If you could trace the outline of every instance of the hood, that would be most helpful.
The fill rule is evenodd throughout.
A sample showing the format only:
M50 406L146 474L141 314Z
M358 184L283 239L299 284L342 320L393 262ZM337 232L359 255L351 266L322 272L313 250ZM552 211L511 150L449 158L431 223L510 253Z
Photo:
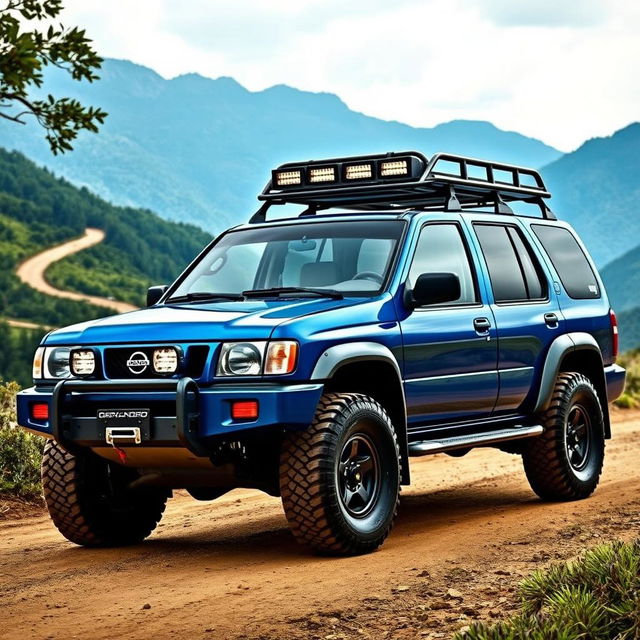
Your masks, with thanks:
M370 299L349 299L339 300L324 298L305 299L253 300L241 302L225 302L158 306L73 325L51 332L44 341L48 345L97 345L127 343L173 342L236 340L255 340L268 339L275 327L286 321L309 315L351 306Z

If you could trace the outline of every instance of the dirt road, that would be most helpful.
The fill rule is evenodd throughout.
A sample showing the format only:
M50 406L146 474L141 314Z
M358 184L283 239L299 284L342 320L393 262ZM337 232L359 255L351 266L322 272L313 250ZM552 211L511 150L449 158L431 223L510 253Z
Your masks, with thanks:
M489 620L507 615L517 599L513 590L522 576L556 559L569 557L606 539L638 537L640 522L640 467L637 463L640 440L640 413L616 413L614 439L609 443L602 485L591 499L572 503L543 504L530 493L518 457L490 450L478 450L459 460L441 455L412 461L414 484L404 494L395 530L380 551L365 557L336 559L314 556L297 546L289 533L278 500L253 491L235 491L212 503L199 503L181 495L172 500L158 532L140 546L117 550L86 550L63 541L45 516L0 521L0 598L3 614L0 636L8 638L262 638L325 638L444 638L475 619Z
M19 266L16 272L21 281L41 292L51 296L87 302L97 306L113 309L119 313L135 310L134 306L127 303L58 289L49 284L45 278L45 272L50 265L66 257L95 245L103 241L105 236L104 230L92 228L87 228L83 236L46 250L28 259Z

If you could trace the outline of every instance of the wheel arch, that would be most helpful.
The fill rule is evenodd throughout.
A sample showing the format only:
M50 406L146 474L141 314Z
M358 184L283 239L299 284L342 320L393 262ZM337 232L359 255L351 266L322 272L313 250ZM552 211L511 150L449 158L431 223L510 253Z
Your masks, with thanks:
M601 352L598 344L591 334L577 332L562 335L556 338L549 349L544 365L540 387L534 412L538 413L545 410L548 406L552 396L556 378L559 373L572 371L583 374L590 379L596 389L602 407L606 438L611 438L611 430L604 365Z
M408 451L406 406L399 363L389 348L379 343L359 342L337 345L325 350L318 360L312 374L312 380L323 380L326 392L356 392L371 396L383 406L389 415L394 426L399 443L402 467L401 483L407 485L410 481Z

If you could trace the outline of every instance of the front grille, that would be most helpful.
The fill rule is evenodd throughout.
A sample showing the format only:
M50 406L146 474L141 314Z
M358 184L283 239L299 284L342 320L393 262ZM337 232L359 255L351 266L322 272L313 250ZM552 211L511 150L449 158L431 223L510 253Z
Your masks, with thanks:
M104 363L106 377L110 379L159 379L167 377L153 372L152 361L154 348L167 345L154 345L141 347L134 346L123 348L107 348L104 352ZM186 348L184 365L177 375L187 375L193 378L201 378L209 351L209 345L193 345ZM145 359L149 363L139 374L132 371L127 364L132 359L142 363ZM131 367L135 370L143 368L141 363L138 367Z

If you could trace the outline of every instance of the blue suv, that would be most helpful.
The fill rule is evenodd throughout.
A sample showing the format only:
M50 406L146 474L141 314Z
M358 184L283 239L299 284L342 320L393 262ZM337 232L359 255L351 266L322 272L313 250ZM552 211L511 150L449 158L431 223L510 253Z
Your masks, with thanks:
M259 199L263 202L248 224L231 229L212 241L172 285L150 288L147 308L49 332L34 356L34 386L18 394L18 424L47 438L42 470L45 498L53 521L64 536L80 545L107 546L138 543L154 529L174 488L186 489L197 500L213 500L235 487L256 488L280 497L295 539L320 552L356 555L376 549L389 534L398 505L400 486L410 482L409 458L443 452L458 457L481 445L521 454L531 487L543 500L576 500L594 492L603 466L605 440L611 436L608 404L624 390L625 371L615 364L618 342L616 319L592 260L570 226L557 220L544 201L550 196L538 171L441 153L428 159L416 151L285 164L276 169ZM294 217L267 217L268 210L303 207Z

